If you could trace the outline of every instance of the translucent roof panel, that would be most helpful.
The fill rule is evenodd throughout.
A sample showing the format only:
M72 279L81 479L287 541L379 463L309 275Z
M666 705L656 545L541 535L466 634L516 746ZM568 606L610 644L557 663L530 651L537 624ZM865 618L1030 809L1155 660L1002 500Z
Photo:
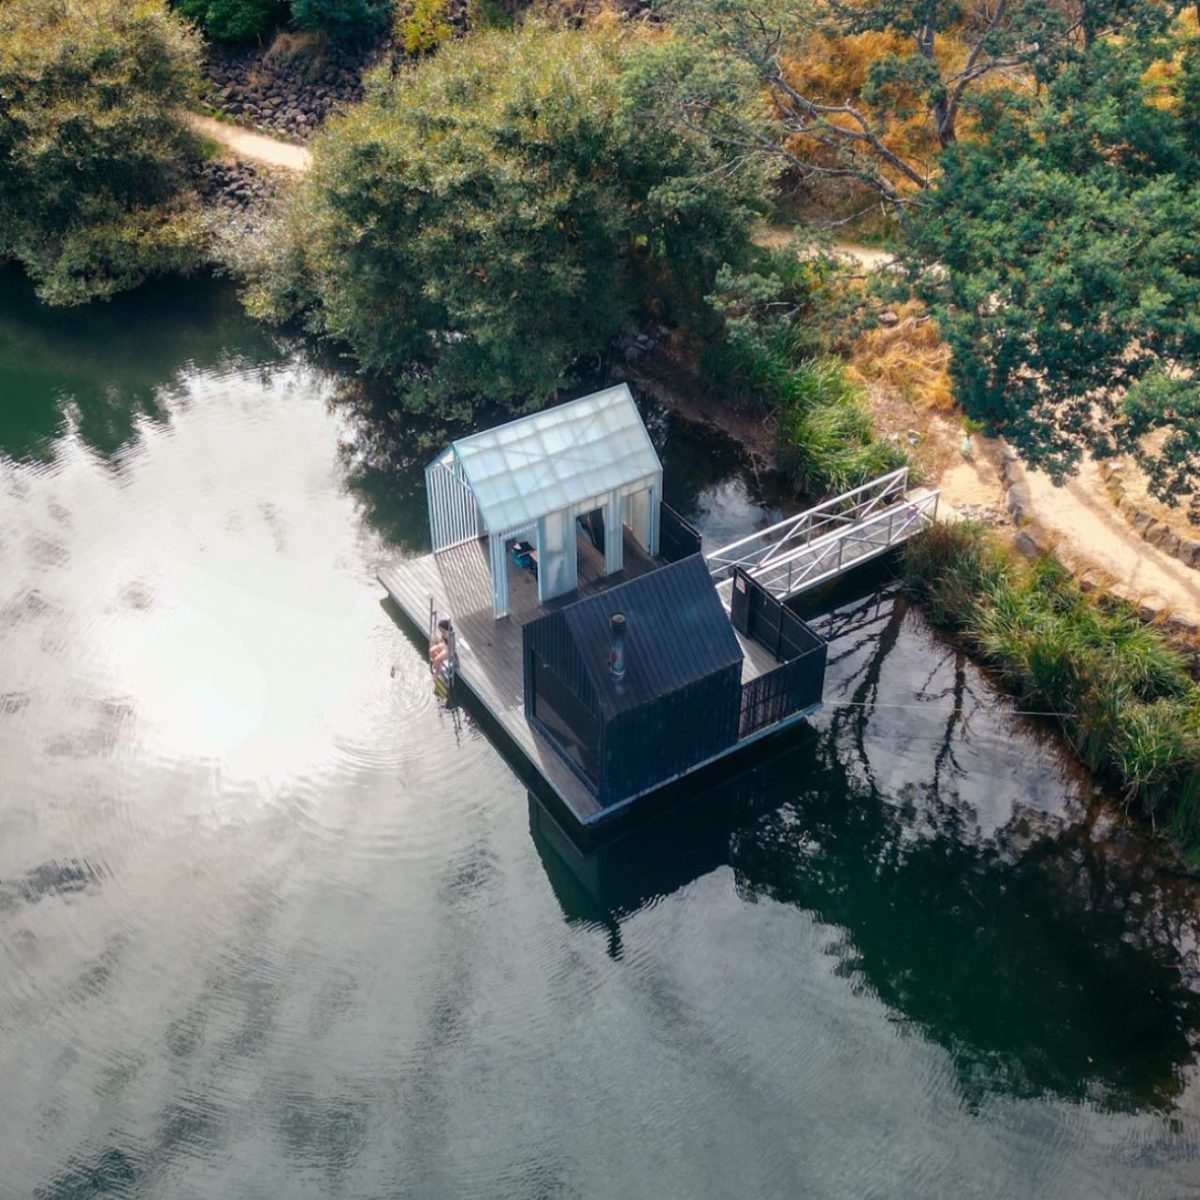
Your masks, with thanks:
M507 531L660 473L662 467L627 385L622 384L473 435L453 443L453 449L489 532Z

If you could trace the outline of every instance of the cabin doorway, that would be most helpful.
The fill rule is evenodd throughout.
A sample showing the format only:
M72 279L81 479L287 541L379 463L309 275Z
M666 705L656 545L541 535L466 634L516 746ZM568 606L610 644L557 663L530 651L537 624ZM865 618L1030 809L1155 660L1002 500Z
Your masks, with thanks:
M577 535L585 544L590 546L600 554L604 554L605 542L604 513L600 507L576 517Z
M658 510L659 506L658 491L654 486L626 495L622 501L621 515L623 524L632 537L647 554L653 556L658 553Z
M540 601L540 568L536 528L532 527L509 534L503 541L503 561L505 607L510 611L518 613L531 611L537 608Z

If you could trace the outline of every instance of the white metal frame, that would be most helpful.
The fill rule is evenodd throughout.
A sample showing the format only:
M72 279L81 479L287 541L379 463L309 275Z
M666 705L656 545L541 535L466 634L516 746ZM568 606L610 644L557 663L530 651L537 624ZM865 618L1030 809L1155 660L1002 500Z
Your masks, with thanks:
M706 560L715 578L720 580L731 576L735 567L741 567L752 574L829 534L846 528L864 520L880 509L903 501L908 491L908 467L903 467L835 497L801 513L740 539L706 555Z
M425 469L426 489L432 549L437 552L477 539L483 532L481 516L473 493L463 477L452 449L448 449Z
M936 490L908 496L908 468L902 468L705 556L715 580L728 580L739 566L782 601L833 577L849 567L878 556L936 522L940 492Z

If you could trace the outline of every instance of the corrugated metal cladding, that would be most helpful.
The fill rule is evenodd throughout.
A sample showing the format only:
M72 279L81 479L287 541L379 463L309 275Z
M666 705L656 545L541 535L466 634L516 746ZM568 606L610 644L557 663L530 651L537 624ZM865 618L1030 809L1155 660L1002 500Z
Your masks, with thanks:
M702 557L695 555L551 613L524 626L526 715L533 718L535 703L532 657L536 653L598 720L600 727L598 798L606 806L655 787L728 748L737 740L741 700L742 652ZM626 616L626 674L622 681L613 680L608 665L611 615L620 612Z
M697 555L651 572L619 586L597 593L561 611L580 654L604 713L614 713L637 707L733 664L741 665L744 656L702 557ZM613 679L607 665L611 615L622 612L626 618L626 674L621 682Z
M741 700L741 664L733 664L644 705L618 714L603 726L601 734L602 773L597 799L607 806L671 780L734 745L738 737Z

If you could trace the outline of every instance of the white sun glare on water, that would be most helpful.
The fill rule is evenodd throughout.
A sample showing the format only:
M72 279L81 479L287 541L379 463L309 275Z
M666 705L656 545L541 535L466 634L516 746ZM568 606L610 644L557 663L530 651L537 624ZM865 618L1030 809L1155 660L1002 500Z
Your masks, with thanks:
M356 643L346 636L355 603L332 574L322 582L288 562L272 563L259 558L241 563L227 556L210 571L182 570L174 581L169 608L126 623L114 658L124 678L124 689L135 703L143 747L164 758L209 760L219 765L224 776L280 783L288 777L321 770L336 754L336 738L352 737L367 716L357 684L363 664L345 648ZM253 591L238 582L241 578L253 581Z

